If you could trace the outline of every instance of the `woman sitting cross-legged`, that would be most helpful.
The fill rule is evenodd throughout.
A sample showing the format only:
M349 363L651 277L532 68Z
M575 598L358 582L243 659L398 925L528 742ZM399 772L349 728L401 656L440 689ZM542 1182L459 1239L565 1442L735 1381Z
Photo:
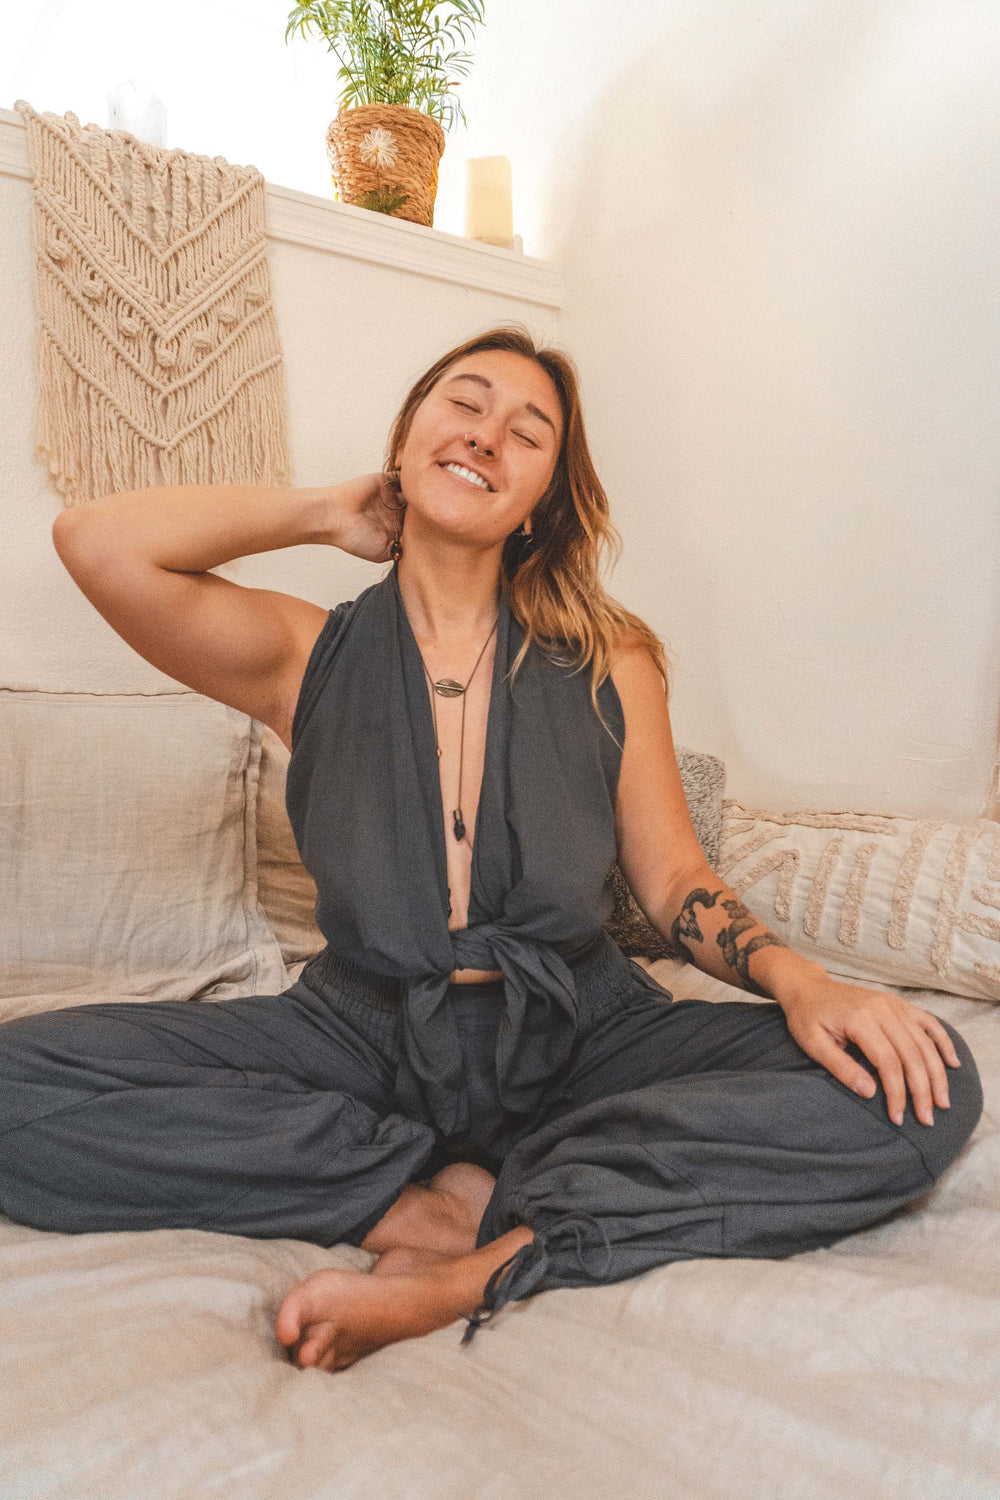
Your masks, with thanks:
M301 858L317 886L316 919L327 944L284 993L214 1003L98 1003L0 1025L3 1120L18 1142L0 1166L0 1209L23 1223L63 1232L178 1227L360 1246L378 1256L373 1273L326 1269L289 1290L277 1313L276 1336L298 1365L341 1369L377 1347L465 1319L464 1339L509 1301L548 1289L614 1282L689 1257L789 1257L881 1221L929 1189L963 1149L983 1109L977 1067L961 1034L929 1012L889 993L837 981L766 928L707 864L689 818L670 733L665 649L652 629L603 591L597 561L614 528L587 446L573 362L515 328L498 328L445 353L412 387L391 429L386 470L320 489L174 488L110 495L59 514L52 534L62 562L100 613L138 653L171 677L269 724L289 748L286 802ZM239 586L209 571L230 559L308 542L392 567L354 599L327 610L293 595ZM606 933L616 860L649 921L698 966L762 1002L672 1000Z

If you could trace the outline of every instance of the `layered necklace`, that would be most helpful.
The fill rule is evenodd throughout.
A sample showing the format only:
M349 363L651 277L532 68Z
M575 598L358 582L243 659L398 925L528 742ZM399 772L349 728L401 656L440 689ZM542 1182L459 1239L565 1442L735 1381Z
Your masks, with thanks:
M458 800L459 806L453 810L453 830L455 839L460 841L465 837L466 827L461 810L462 792L462 778L464 759L464 731L466 691L473 678L488 645L497 627L496 620L480 652L473 670L464 686L450 677L436 680L431 679L421 652L421 659L427 679L433 690L431 701L437 752L439 759L442 754L438 733L436 710L435 695L450 698L461 695L463 699L460 738L460 754Z

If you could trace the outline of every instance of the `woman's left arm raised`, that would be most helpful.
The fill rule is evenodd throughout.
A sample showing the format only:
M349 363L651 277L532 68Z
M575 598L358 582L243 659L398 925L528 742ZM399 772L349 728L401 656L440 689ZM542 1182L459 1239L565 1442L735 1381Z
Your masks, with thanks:
M790 1033L800 1047L841 1082L866 1098L877 1091L873 1077L845 1050L853 1042L877 1068L886 1096L889 1118L902 1122L908 1085L916 1114L926 1124L933 1124L932 1104L949 1107L947 1076L942 1057L951 1067L961 1066L950 1037L936 1017L894 994L835 980L820 964L796 953L748 909L734 891L710 869L692 825L676 759L664 684L650 654L643 645L626 645L614 652L610 669L625 715L625 738L616 802L618 863L639 906L654 928L702 971L782 1006Z

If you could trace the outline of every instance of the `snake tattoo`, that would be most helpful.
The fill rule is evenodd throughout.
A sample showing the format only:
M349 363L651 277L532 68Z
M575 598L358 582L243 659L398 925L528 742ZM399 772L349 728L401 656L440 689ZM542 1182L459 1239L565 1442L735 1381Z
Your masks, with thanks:
M788 947L786 943L769 930L750 939L741 948L737 944L737 937L749 928L760 925L759 921L738 898L727 898L720 903L731 919L728 925L719 930L716 941L728 966L739 976L743 988L763 998L773 998L749 974L748 961L751 954L764 946ZM712 892L700 887L689 892L671 929L671 943L681 952L680 944L691 940L703 942L704 936L694 911L696 904L708 909L713 908L724 893L722 889Z

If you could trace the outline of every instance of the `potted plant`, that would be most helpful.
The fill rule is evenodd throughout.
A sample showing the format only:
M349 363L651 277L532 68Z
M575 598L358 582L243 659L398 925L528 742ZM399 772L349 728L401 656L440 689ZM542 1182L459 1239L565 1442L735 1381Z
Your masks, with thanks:
M451 90L457 80L451 75L467 72L470 53L442 50L483 20L483 0L376 0L311 0L297 4L288 17L285 37L319 34L341 62L337 77L343 81L337 117L330 123L326 138L337 200L432 227L439 163L445 143L442 119L450 130L457 114L465 124L465 116ZM435 13L445 8L452 12L444 21Z

